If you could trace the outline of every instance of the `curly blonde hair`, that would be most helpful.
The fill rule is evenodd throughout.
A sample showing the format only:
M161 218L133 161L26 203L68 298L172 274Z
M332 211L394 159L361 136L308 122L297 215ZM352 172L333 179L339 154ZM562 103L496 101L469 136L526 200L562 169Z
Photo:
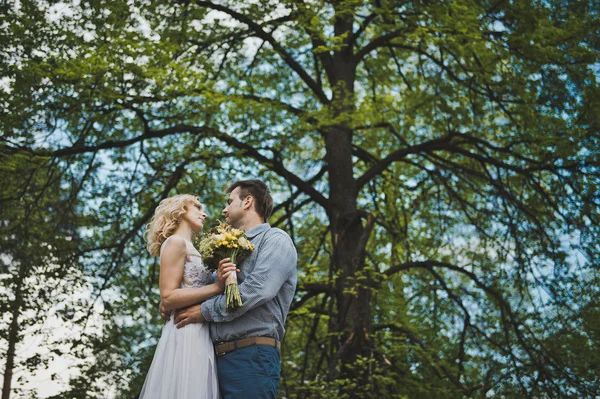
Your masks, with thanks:
M199 197L191 194L180 194L162 200L157 207L154 215L148 224L146 230L146 236L147 248L151 255L155 256L159 256L162 243L170 236L171 236L178 227L182 219L182 217L187 211L187 205L191 202L199 202Z

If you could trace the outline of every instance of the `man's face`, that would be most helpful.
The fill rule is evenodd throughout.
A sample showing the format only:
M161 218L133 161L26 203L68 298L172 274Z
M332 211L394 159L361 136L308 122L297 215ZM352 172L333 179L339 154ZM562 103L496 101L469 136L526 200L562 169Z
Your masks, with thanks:
M233 227L237 228L240 226L242 218L244 214L243 209L243 202L240 198L240 187L236 187L230 194L227 201L227 205L222 212L225 217L225 221Z

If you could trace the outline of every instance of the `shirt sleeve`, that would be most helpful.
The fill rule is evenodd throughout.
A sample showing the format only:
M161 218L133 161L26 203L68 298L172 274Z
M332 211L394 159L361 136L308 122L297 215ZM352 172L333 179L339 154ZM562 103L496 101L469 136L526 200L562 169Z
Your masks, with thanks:
M204 318L211 322L228 322L263 304L275 297L291 274L295 272L297 261L297 253L290 237L284 232L280 230L270 230L257 255L255 268L238 287L243 301L243 306L234 312L229 313L225 312L225 295L218 295L202 303L201 310Z

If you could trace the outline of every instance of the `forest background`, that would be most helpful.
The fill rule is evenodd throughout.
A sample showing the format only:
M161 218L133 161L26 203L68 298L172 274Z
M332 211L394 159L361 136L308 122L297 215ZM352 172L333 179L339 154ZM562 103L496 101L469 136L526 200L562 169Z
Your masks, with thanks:
M289 232L299 252L299 281L282 348L281 398L461 398L466 397L591 398L600 396L600 283L598 270L600 260L599 1L464 0L212 1L99 0L0 2L0 355L3 380L2 399L22 397L137 397L162 327L158 313L158 262L145 251L144 228L160 200L177 193L198 193L215 221L225 203L224 186L239 178L261 178L270 185L277 205L270 223ZM53 390L33 384L42 372Z

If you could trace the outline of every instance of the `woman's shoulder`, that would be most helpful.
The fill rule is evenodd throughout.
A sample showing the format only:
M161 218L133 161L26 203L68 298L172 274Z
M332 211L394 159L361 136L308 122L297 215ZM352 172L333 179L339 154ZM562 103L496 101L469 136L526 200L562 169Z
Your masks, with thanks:
M162 243L161 248L161 253L165 251L174 252L174 251L181 252L179 251L185 252L187 249L187 242L184 238L177 235L171 235Z

